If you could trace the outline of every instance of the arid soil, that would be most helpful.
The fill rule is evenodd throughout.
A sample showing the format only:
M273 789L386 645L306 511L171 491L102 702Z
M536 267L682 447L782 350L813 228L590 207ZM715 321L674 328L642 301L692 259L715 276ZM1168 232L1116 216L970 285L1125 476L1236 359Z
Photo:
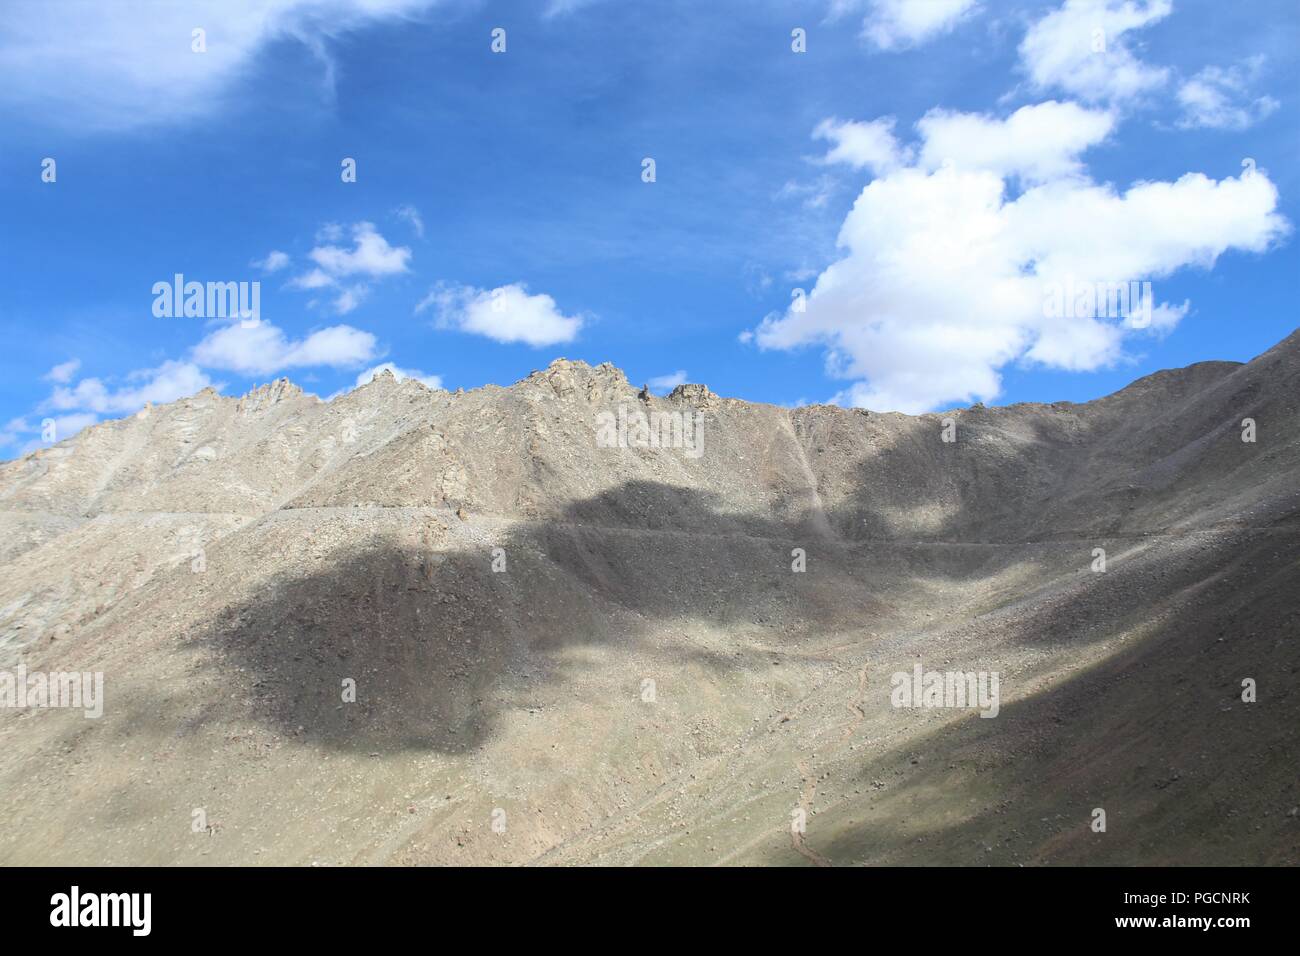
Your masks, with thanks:
M663 398L644 395L615 368L560 360L514 385L451 393L385 376L327 403L281 379L236 400L210 391L90 430L0 468L0 670L103 672L104 716L54 708L0 709L0 864L1300 864L1300 332L1248 364L1213 362L1155 374L1097 402L964 409L913 417L822 406L788 409L723 398L688 385ZM894 707L891 674L927 670L998 674L1000 709ZM597 416L619 410L704 415L698 448L602 447Z

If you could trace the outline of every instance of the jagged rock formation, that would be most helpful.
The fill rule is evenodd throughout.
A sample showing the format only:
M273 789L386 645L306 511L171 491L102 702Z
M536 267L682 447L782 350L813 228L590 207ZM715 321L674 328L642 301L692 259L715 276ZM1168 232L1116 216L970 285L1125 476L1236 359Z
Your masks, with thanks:
M0 467L0 669L103 671L106 713L97 721L66 710L0 710L0 862L602 862L1295 863L1300 517L1300 334L1246 365L1212 362L1149 376L1098 402L966 409L916 417L819 406L791 410L723 398L696 384L642 397L616 367L558 360L513 386L449 393L386 374L327 403L281 379L235 400L210 391L109 423ZM891 675L915 664L1001 674L1001 713L892 707ZM701 451L600 440L601 415L622 411L665 431L702 415ZM1096 807L1109 813L1105 835L1088 828ZM1245 678L1258 683L1258 701L1242 702ZM1241 441L1244 418L1256 422L1256 442Z

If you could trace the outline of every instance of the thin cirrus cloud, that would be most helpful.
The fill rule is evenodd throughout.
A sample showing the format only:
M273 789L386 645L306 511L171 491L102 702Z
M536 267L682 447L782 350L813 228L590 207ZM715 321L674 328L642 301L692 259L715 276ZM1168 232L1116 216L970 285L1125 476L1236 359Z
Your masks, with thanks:
M1043 103L1000 120L984 115L931 113L917 125L920 144L891 146L892 155L914 157L909 164L893 167L866 185L841 227L838 243L845 254L821 273L807 299L768 317L741 338L766 349L825 348L827 373L852 382L835 400L872 409L921 412L948 402L995 399L1001 389L1000 369L1014 361L1066 370L1093 370L1119 360L1127 336L1168 332L1190 308L1188 303L1153 302L1150 317L1057 314L1046 305L1059 289L1158 280L1186 267L1210 268L1225 251L1264 252L1289 231L1291 225L1277 212L1278 190L1263 171L1217 181L1194 171L1172 182L1141 182L1122 192L1089 179L1079 155L1110 134L1110 114L1069 104ZM941 163L948 137L959 135L966 148L951 162ZM1014 176L1030 181L1018 196L1009 199L1007 184ZM1053 137L1034 143L1032 130L1054 129ZM871 165L841 154L840 160L863 169Z
M427 311L433 312L436 327L480 335L501 343L521 343L536 347L568 342L575 339L585 320L581 315L566 316L559 309L554 299L546 294L530 294L525 284L515 283L490 290L440 282L416 307L416 313Z
M300 42L321 61L323 77L331 83L334 72L328 42L377 23L415 17L436 6L439 0L191 0L185 3L158 2L106 3L89 0L45 0L39 3L0 4L0 105L83 129L127 129L208 115L220 107L240 77L249 72L258 54L275 41ZM204 29L204 52L195 52L194 29Z

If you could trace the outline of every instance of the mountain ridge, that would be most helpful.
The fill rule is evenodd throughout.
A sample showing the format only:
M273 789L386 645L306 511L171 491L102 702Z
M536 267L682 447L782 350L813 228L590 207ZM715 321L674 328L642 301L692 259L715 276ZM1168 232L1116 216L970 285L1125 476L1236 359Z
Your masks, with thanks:
M1289 635L1300 620L1300 334L1246 364L1206 363L1151 375L1092 403L1022 404L910 416L817 405L791 409L716 396L702 385L646 396L613 366L559 361L512 384L452 393L384 375L327 403L280 378L235 399L207 391L89 431L0 469L0 668L102 671L108 700L101 721L58 710L0 711L0 820L0 860L110 863L351 862L1128 863L1152 860L1151 839L1175 862L1300 861L1293 829L1297 650ZM1003 674L1000 716L891 707L889 676L916 663ZM702 449L601 446L597 415L616 407L703 415ZM1122 837L1097 840L1088 816L1102 804ZM195 836L188 827L196 807L222 825ZM1259 681L1259 703L1238 701L1243 676ZM806 811L807 832L791 835L791 810ZM339 699L343 680L356 681L356 703Z

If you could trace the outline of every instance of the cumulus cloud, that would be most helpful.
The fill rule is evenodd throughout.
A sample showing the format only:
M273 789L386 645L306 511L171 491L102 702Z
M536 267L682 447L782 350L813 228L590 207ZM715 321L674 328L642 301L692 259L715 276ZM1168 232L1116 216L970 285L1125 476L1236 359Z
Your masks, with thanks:
M1020 108L1004 120L986 115L959 113L936 109L928 112L916 125L924 141L918 162L926 169L940 168L946 162L959 162L962 168L987 170L1002 176L1014 176L1037 182L1078 173L1083 167L1078 157L1087 149L1102 142L1114 129L1115 117L1107 111L1086 109L1072 102L1050 101Z
M980 169L1037 182L1082 171L1081 153L1107 139L1115 125L1115 116L1106 110L1085 108L1071 102L1049 101L1020 108L1003 120L987 114L960 113L936 108L928 112L915 124L922 140L919 146L903 145L894 137L892 116L868 122L825 120L813 130L813 138L832 142L833 146L820 161L825 164L842 163L880 176L910 164L930 171L955 163L966 169Z
M1276 111L1280 104L1275 98L1266 95L1255 97L1251 89L1263 66L1264 58L1256 55L1237 66L1226 68L1212 66L1204 68L1180 86L1177 96L1182 112L1177 124L1183 128L1209 128L1239 131L1247 128Z
M292 40L302 44L321 61L323 78L332 82L333 71L328 42L375 23L414 16L432 7L438 0L191 0L187 2L103 3L84 0L45 0L39 3L0 4L0 105L78 128L120 129L200 117L221 107L238 79L252 69L259 53L275 41ZM194 52L193 29L206 30L206 52Z
M34 416L11 419L0 431L0 448L14 448L19 455L69 438L98 421L101 415L121 415L136 412L148 403L162 404L192 395L214 383L195 363L169 360L156 367L132 371L119 384L96 377L84 378L72 384L81 363L75 359L56 366L44 378L57 384L51 394L37 405Z
M1134 53L1128 34L1162 20L1173 10L1171 0L1122 0L1066 0L1063 6L1049 13L1031 26L1019 48L1021 63L1035 90L1058 88L1089 102L1105 101L1115 103L1132 100L1159 88L1167 82L1170 71L1143 63Z
M410 247L394 247L378 232L373 223L362 221L351 226L352 248L337 245L343 238L343 228L337 224L328 224L318 232L317 239L324 244L314 247L307 256L315 264L313 268L291 280L290 287L310 291L330 289L334 291L332 306L341 316L355 309L369 292L370 281L408 272L411 253Z
M268 375L291 368L316 366L349 368L374 360L378 352L375 335L347 325L338 325L318 330L301 339L291 339L279 328L265 321L254 326L229 325L210 333L192 351L192 360L203 367L228 370L247 375Z
M975 0L833 0L829 18L835 19L851 11L867 9L862 29L864 37L880 50L896 50L914 47L950 31L962 20L975 12L977 8Z
M893 117L884 117L869 122L841 121L832 118L823 121L814 129L813 138L832 142L832 147L821 161L828 164L841 163L857 169L867 169L878 175L888 172L907 161L909 157L900 147L893 133L895 121Z
M309 257L325 273L334 278L357 275L379 277L407 272L411 251L408 247L392 247L371 223L362 221L352 227L353 248L349 249L333 245L318 246L310 251Z
M1106 114L1040 103L1040 113L1018 121L943 113L917 124L922 138L917 162L871 181L862 191L837 238L845 255L822 272L807 299L768 317L754 330L753 341L764 349L823 346L829 374L855 381L836 398L849 404L917 413L948 402L995 399L1001 388L1000 369L1020 360L1073 371L1095 369L1119 359L1126 336L1168 331L1189 307L1157 300L1159 280L1186 266L1209 268L1228 250L1263 252L1290 228L1277 210L1278 190L1262 171L1218 180L1192 172L1173 182L1141 182L1124 191L1090 181L1076 161L1081 149L1107 134ZM1079 307L1074 290L1112 290L1132 282L1154 282L1149 314L1109 315L1104 292L1093 314ZM1013 139L1040 125L1055 132L1055 147L1038 143L1025 158L1005 153L996 143L1000 131ZM978 133L953 164L935 166L943 138L968 127ZM1017 197L1009 198L1007 184L1013 174L1035 179ZM1051 307L1070 289L1065 309Z
M41 408L63 411L78 410L100 414L118 414L134 412L148 403L161 404L191 395L212 384L208 376L194 363L170 360L155 368L138 370L127 375L125 384L116 388L96 377L81 379L75 386L63 385L57 386Z
M523 343L536 347L573 341L585 321L581 315L563 316L552 296L544 294L529 294L525 284L516 283L488 290L468 286L439 283L416 307L417 313L427 310L434 312L436 326L484 336L502 343Z

